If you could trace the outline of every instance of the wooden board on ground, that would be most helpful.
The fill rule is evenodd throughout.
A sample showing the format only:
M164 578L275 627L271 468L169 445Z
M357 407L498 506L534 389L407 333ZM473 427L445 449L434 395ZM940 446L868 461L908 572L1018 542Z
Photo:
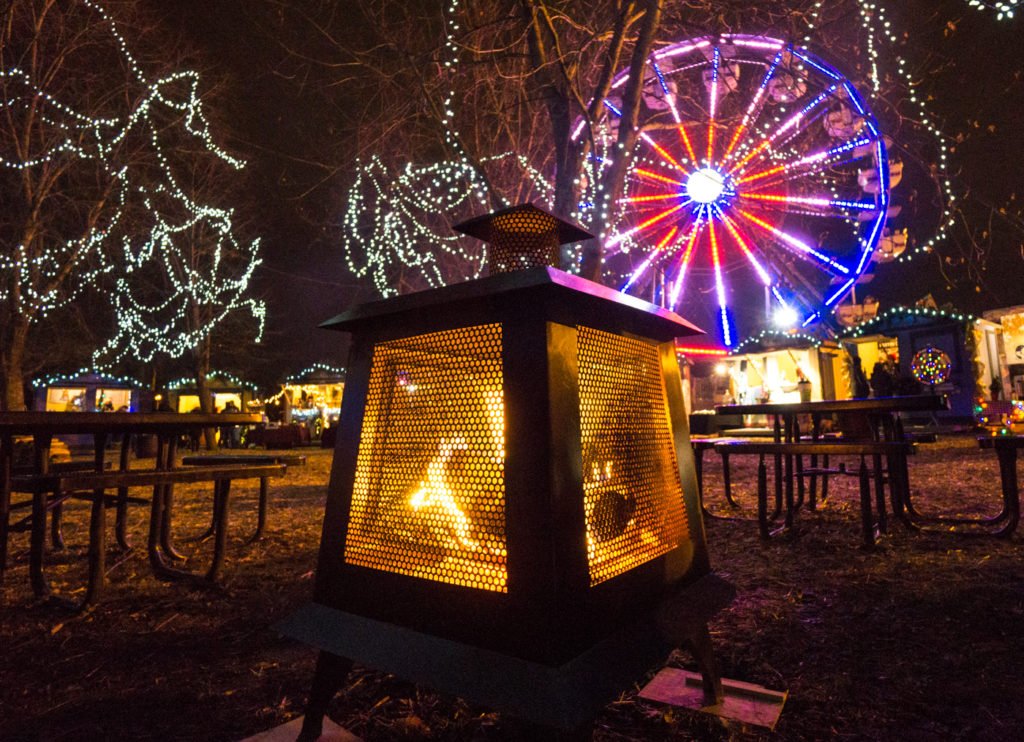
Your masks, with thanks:
M284 724L240 741L242 742L294 742L301 730L304 717L299 717ZM325 717L323 721L323 732L317 742L362 742L362 739L354 735Z
M721 704L709 706L704 705L701 674L674 668L664 668L639 693L639 697L652 701L709 713L731 721L735 721L748 725L774 729L788 693L770 690L762 686L729 679L722 679L725 696Z

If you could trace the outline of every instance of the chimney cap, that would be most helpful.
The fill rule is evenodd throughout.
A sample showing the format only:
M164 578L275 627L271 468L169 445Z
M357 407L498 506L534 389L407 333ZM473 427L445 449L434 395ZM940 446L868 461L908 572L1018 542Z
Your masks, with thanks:
M521 204L473 218L455 225L454 230L489 243L513 233L536 232L538 236L553 231L557 232L558 244L564 244L589 239L595 236L586 230L539 207L534 202L526 202Z

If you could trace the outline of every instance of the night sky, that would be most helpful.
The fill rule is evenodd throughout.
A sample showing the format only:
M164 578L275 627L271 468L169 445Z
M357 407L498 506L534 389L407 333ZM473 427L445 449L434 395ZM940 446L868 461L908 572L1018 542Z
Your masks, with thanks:
M166 22L190 37L200 53L206 74L221 80L224 104L217 117L225 122L225 142L250 159L252 201L238 207L250 211L253 231L262 236L264 264L255 287L268 305L268 331L261 362L281 364L291 373L313 362L345 363L343 336L316 329L316 325L354 303L379 298L372 287L355 279L347 269L335 232L352 172L325 162L320 149L329 139L334 150L350 121L345 121L345 96L352 94L341 85L329 112L321 99L309 95L308 80L298 79L274 36L273 14L231 1L210 3L181 0L167 6ZM951 140L952 180L965 216L934 254L876 268L874 281L857 291L880 298L882 305L911 304L929 293L939 305L948 303L970 313L1024 302L1024 222L1022 218L1024 143L1020 125L1024 114L1024 19L1024 9L1012 21L997 21L993 12L970 9L964 0L903 0L886 4L895 29L906 40L903 52L922 92L930 97L930 112ZM927 187L917 193L910 178L893 191L893 199L928 199ZM971 265L985 265L984 271L969 271ZM982 252L971 246L970 232ZM844 60L830 59L840 69Z

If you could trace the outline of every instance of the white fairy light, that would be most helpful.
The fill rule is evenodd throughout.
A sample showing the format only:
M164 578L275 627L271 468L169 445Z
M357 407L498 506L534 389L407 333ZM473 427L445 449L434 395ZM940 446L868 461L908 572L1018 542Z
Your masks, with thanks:
M349 192L342 230L350 268L359 277L371 276L382 296L398 293L390 277L397 264L417 270L431 287L446 282L437 264L461 260L466 264L457 281L479 276L485 261L479 246L452 234L435 218L440 214L470 216L483 210L491 200L502 201L490 191L463 150L454 127L458 99L453 89L445 95L441 108L446 144L458 153L457 160L411 166L394 175L376 158L357 166L356 182ZM946 138L927 113L923 98L916 95L905 60L897 55L897 36L882 7L870 0L858 0L870 99L878 111L887 107L882 84L890 65L907 92L908 99L916 108L916 124L935 138L939 161L931 163L939 174L936 180L942 193L943 209L936 232L899 257L901 262L916 254L931 251L954 222L951 206L955 200L948 181L948 148ZM600 232L601 240L617 232L619 223L628 215L621 203L613 203L601 183L600 172L614 156L621 156L616 136L603 121L593 136L599 150L582 164L582 171L574 180L580 200L568 217L586 228ZM454 76L460 63L454 18L460 9L460 0L454 0L448 5L445 49L449 56L441 65ZM508 152L494 159L516 158L525 178L537 192L553 197L551 174L537 172L520 156ZM810 22L802 43L807 48L814 43L815 21L828 0L819 0L809 14ZM616 247L625 254L642 247L627 235ZM578 253L567 269L577 270ZM747 153L741 144L737 157Z
M997 20L1010 19L1014 17L1014 10L1020 6L1023 0L995 0L991 1L979 0L967 0L967 4L972 7L979 9L987 9L993 11L997 14Z
M257 239L246 245L236 237L232 210L199 203L182 187L171 166L169 135L183 132L206 153L235 171L245 164L214 143L199 94L199 74L182 70L151 82L136 62L112 18L94 0L75 0L95 13L109 32L141 93L138 103L123 117L90 117L50 94L21 67L0 68L0 82L7 95L0 105L10 115L39 109L47 126L57 134L49 148L20 158L0 151L0 169L27 171L58 161L89 161L110 181L112 208L103 223L35 255L31 245L19 244L0 257L0 274L6 274L0 297L33 323L78 299L88 287L108 289L117 325L112 337L92 356L95 368L107 368L127 357L147 362L160 353L177 356L197 345L227 315L240 309L249 310L258 323L257 342L262 334L265 311L262 303L245 297L254 270L259 264ZM145 270L157 270L168 279L171 291L154 304L146 298L133 280ZM201 227L214 235L201 268L181 259L181 246ZM149 142L153 161L146 178L136 176L123 151L129 139ZM207 317L203 327L190 327L193 305L204 307ZM174 118L176 126L167 129L167 118Z

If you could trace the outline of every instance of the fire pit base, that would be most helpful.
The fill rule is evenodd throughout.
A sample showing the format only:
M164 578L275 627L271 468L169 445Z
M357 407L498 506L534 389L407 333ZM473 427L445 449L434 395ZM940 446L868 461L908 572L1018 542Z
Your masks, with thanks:
M289 616L275 628L282 633L341 658L345 658L481 704L533 723L559 729L574 729L589 721L598 711L642 675L665 660L673 644L665 632L664 615L653 614L610 635L570 661L555 668L312 603ZM706 636L706 621L732 598L731 590L722 590L723 581L711 574L673 596L673 601L690 599L690 624L694 632ZM708 679L717 685L718 677Z
M639 693L640 697L651 701L700 711L749 726L755 726L774 730L788 693L771 690L759 685L723 678L724 697L721 703L709 705L704 702L702 690L702 679L699 674L675 668L664 668Z

